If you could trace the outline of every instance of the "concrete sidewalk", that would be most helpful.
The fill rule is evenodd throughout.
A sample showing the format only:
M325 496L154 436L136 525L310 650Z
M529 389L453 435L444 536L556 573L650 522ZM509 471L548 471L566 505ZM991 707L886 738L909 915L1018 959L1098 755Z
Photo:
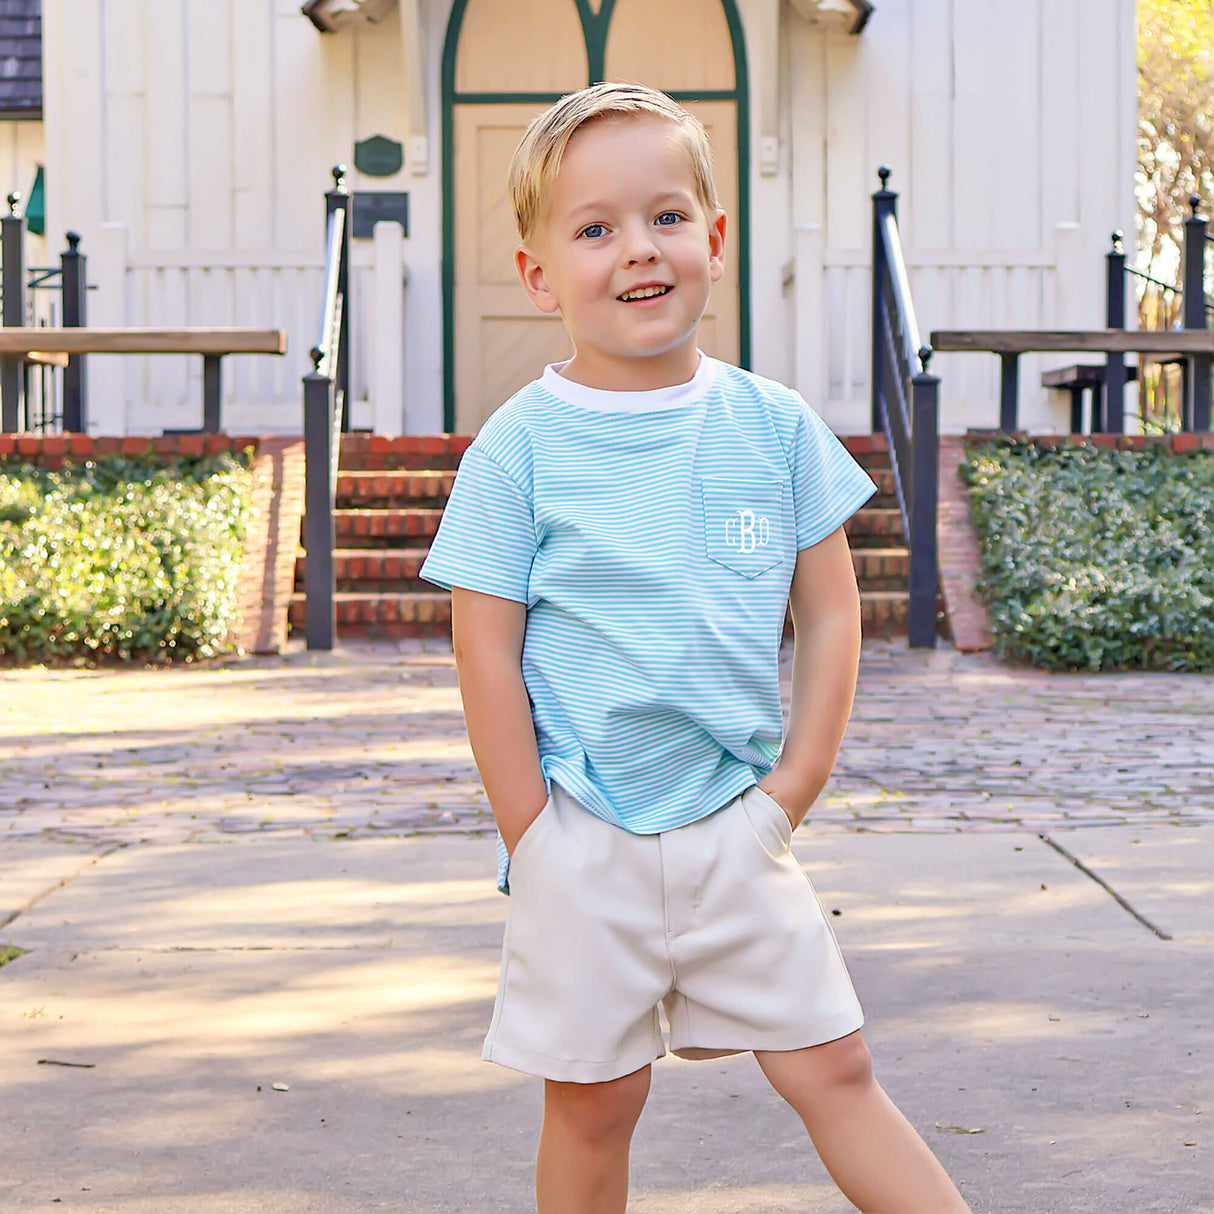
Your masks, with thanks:
M122 1214L343 1214L359 1212L526 1214L543 1085L479 1059L495 992L507 900L495 892L493 827L465 735L450 644L368 645L167 670L0 670L0 941L28 951L0 969L0 1214L73 1208ZM976 1211L1003 1214L1214 1214L1214 815L1214 678L1165 675L1054 676L1006 668L989 658L866 643L855 710L832 780L794 844L832 917L870 1021L865 1029L882 1081L956 1177ZM849 1208L828 1182L799 1125L746 1055L711 1063L661 1059L634 1144L632 1212L645 1214L837 1214Z
M128 846L105 854L33 841L5 846L0 871L6 913L37 898L5 931L27 953L0 970L0 1066L5 1124L0 1209L15 1212L73 1208L129 1214L403 1211L409 1214L527 1210L542 1097L540 1082L478 1059L493 1000L506 899L492 889L493 844L488 838L429 837L340 840L248 836L224 842ZM1214 831L1163 826L1061 832L1053 836L1173 940L1163 940L1035 833L883 835L798 832L795 848L832 917L870 1021L866 1029L883 1083L941 1157L978 1212L1214 1212ZM831 1187L796 1118L766 1086L751 1055L695 1064L668 1056L655 1064L653 1089L634 1141L632 1209L641 1214L833 1214L851 1208Z

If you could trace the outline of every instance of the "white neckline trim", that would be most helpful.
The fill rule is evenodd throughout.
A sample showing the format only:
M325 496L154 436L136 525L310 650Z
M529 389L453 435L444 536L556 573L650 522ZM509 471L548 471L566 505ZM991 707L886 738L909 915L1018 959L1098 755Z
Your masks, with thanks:
M616 391L591 387L563 377L560 372L571 360L546 365L540 380L541 386L557 399L574 406L599 412L643 413L680 407L691 403L702 396L716 376L716 360L698 350L699 363L692 379L684 383L650 390L634 391Z

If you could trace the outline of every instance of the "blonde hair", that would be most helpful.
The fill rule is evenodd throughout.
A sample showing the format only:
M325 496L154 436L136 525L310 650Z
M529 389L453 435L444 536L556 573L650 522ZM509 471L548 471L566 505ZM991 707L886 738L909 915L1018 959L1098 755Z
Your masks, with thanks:
M663 92L640 84L605 82L566 95L531 121L511 160L507 186L521 240L528 242L543 214L568 143L581 126L591 120L611 116L654 115L676 124L689 154L697 195L711 218L718 205L712 174L711 149L703 126L697 118Z

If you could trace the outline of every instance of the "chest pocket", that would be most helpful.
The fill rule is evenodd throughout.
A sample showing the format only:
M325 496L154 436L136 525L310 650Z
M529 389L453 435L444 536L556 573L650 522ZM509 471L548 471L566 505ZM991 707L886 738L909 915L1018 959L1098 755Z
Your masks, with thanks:
M706 552L708 558L743 576L753 578L783 561L783 505L787 482L764 479L748 474L736 477L705 477L701 479Z

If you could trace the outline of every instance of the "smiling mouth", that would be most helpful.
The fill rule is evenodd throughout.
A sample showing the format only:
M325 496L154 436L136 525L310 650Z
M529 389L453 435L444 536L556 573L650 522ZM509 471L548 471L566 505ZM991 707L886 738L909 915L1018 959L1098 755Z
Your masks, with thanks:
M673 288L669 286L653 286L630 291L616 298L623 302L633 302L662 296L669 293Z

